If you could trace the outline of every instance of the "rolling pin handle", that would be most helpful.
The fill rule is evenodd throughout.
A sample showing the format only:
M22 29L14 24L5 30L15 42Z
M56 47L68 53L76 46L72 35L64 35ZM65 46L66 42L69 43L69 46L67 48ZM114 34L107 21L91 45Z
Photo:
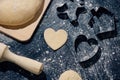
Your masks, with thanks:
M1 60L9 61L10 62L14 63L18 65L24 69L33 73L37 75L38 75L42 72L43 68L43 64L35 60L21 56L15 54L10 51L6 45L0 43L0 48L1 52L0 50L0 56Z

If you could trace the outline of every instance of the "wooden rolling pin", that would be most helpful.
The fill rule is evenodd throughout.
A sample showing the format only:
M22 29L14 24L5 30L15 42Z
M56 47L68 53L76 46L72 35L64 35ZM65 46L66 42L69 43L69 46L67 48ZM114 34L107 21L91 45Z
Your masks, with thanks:
M9 61L18 65L28 71L30 71L30 72L35 74L38 75L42 72L43 68L43 64L37 61L24 57L17 55L11 52L8 48L8 46L2 43L0 43L0 61Z

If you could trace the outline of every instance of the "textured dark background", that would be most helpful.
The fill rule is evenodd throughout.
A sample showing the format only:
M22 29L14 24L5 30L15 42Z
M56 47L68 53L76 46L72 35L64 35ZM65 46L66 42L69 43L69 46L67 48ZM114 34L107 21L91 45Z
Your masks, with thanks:
M0 42L2 42L8 45L9 45L11 51L15 52L17 54L31 58L44 63L44 72L38 76L37 76L22 69L16 65L8 62L0 63L0 80L58 80L60 74L67 70L71 69L76 71L80 74L83 79L84 80L120 80L120 21L119 23L120 17L120 0L85 0L85 7L87 8L88 12L85 14L81 14L78 19L79 25L78 27L74 27L68 20L63 20L59 18L58 19L56 8L66 3L68 4L69 8L67 11L69 16L71 19L75 19L75 11L81 1L79 0L75 0L75 2L74 3L69 0L53 0L50 5L43 19L38 26L34 34L30 40L31 41L25 42L20 42L8 37L3 34L0 34ZM100 40L95 36L93 29L89 27L88 23L90 19L91 16L89 11L94 8L95 9L101 6L104 7L110 11L114 14L118 21L116 24L117 29L117 33L118 33L116 37ZM78 46L82 51L75 52L74 43L75 45L75 40L79 34L80 35L84 35L89 38L93 38L97 40L99 45L101 49L101 55L97 62L89 67L87 68L83 68L79 63L79 61L85 57L90 57L89 55L93 49L89 47L89 45L85 43L83 43ZM50 48L47 45L44 40L43 34L45 29L50 28L50 27L56 30L63 29L67 31L69 36L67 41L65 45L56 51L54 51ZM109 21L105 19L109 19L109 17L103 16L101 19L102 23L97 23L97 25L101 26L102 30L104 31L103 25L104 27L105 25L105 30L113 28L112 27Z

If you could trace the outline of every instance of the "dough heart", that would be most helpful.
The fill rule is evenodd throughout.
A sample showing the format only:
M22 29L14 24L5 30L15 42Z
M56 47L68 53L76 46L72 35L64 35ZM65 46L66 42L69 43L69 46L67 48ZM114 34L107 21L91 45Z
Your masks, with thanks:
M17 27L17 25L22 25L28 22L33 19L38 11L41 10L42 12L42 8L44 4L44 0L0 0L0 24L3 25L13 26Z
M77 72L76 72L72 70L67 70L69 71L66 71L60 75L60 76L59 80L82 80L82 79Z
M44 35L45 40L48 45L54 50L56 50L62 46L67 40L68 35L66 31L62 30L58 30L56 33L52 28L49 28L45 30Z

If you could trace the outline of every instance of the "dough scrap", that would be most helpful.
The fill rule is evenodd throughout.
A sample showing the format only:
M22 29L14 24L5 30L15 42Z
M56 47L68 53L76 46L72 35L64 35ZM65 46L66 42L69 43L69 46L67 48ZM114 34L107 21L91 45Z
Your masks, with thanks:
M28 22L33 19L38 11L41 10L42 12L42 8L44 4L44 0L0 0L0 24L3 25L13 26L17 27L17 25L22 25Z
M60 80L82 80L82 79L77 72L76 72L72 70L67 70L69 71L64 71L66 72L62 73L59 79Z

